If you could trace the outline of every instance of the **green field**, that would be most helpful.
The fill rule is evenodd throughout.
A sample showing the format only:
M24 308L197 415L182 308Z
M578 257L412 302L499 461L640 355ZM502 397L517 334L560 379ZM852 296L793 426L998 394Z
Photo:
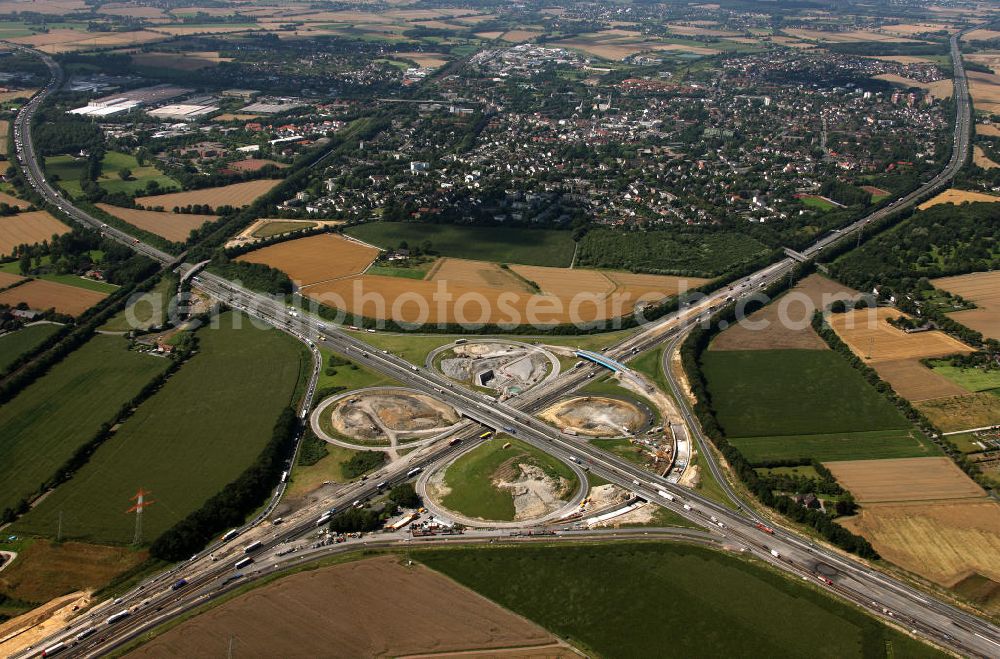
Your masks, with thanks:
M0 426L3 430L0 453L0 509L12 506L22 498L34 492L64 464L80 446L92 438L103 423L110 422L121 406L137 394L147 382L168 366L164 359L128 351L125 340L118 337L96 336L55 366L44 376L30 385L11 401L0 407Z
M6 371L18 357L39 345L47 338L59 330L61 326L57 324L45 323L34 325L0 336L0 372Z
M270 439L273 425L282 410L291 403L305 355L298 342L274 330L256 329L243 317L243 329L233 329L229 313L221 315L219 329L207 327L198 332L199 350L155 395L143 403L112 437L97 450L88 463L70 481L59 488L15 526L20 533L52 535L61 512L63 537L123 544L132 541L135 519L124 513L138 488L149 490L155 502L144 514L144 540L150 541L196 509L249 466Z
M885 626L856 607L834 600L813 585L790 579L758 564L702 547L670 543L617 543L601 545L494 547L410 551L409 556L471 588L507 608L534 621L593 656L618 657L869 657L911 658L941 656L937 651Z
M924 457L941 455L939 449L914 430L899 429L863 432L822 434L793 434L763 437L731 437L727 440L735 447L753 464L774 460L807 458L822 461L833 461L863 459L887 459L911 457Z
M816 196L806 196L799 199L799 200L804 206L818 210L825 211L831 210L836 207L835 205L826 199Z
M138 297L126 308L107 321L100 329L104 331L128 331L137 327L147 329L154 325L163 323L167 318L169 304L176 292L177 284L177 277L168 274L161 277L160 281L149 291Z
M864 380L841 356L831 351L805 350L758 350L754 351L709 351L702 354L703 369L718 421L728 437L743 437L829 433L845 433L865 431L905 429L911 426L897 409Z
M935 364L932 370L939 374L944 376L971 392L979 392L1000 389L1000 369L995 368L989 371L977 368L964 368L952 366L943 363L939 365Z
M117 290L119 286L105 282L89 279L72 274L41 273L29 275L33 278L55 282L84 289L110 294ZM13 261L0 265L0 271L12 274L21 275L20 265L19 261ZM98 250L91 250L91 258L99 263L99 255L103 254ZM50 265L51 259L47 255L41 258L41 266Z
M642 231L616 231L608 229L592 229L584 236L579 245L577 267L605 268L669 274L712 277L766 252L766 246L752 237L734 233L681 233L676 230Z
M292 231L310 229L315 227L317 223L305 221L277 221L275 222L267 222L253 232L252 235L257 238L267 238Z
M444 506L466 516L490 520L505 521L514 521L515 508L512 494L507 490L498 489L492 485L492 477L501 467L514 461L537 466L551 477L560 476L571 483L564 493L567 498L575 492L580 483L571 468L543 452L519 440L503 436L497 436L465 454L448 467L444 476L445 485L451 490L441 501ZM509 442L509 448L503 448Z
M425 241L430 241L432 251L443 256L516 264L567 267L571 264L575 246L570 232L566 231L504 227L480 227L415 223L371 222L346 229L347 234L374 245L385 248L395 248L404 240L412 247L421 247Z
M47 177L51 179L54 175L59 177L57 184L64 189L71 198L75 199L82 196L82 189L80 183L80 178L88 161L83 158L78 158L68 155L59 155L57 156L49 156L44 159L44 167Z
M323 359L323 364L316 388L317 392L329 387L341 387L345 390L349 390L380 386L398 386L399 382L394 379L371 370L359 363L351 362L350 364L333 367L336 372L332 375L327 375L330 357L335 353L325 348L320 348ZM341 354L337 357L346 357Z
M149 182L155 180L160 187L161 191L165 191L169 188L180 189L180 183L172 178L163 174L152 165L140 166L133 155L112 151L107 151L102 161L102 171L98 181L99 185L109 193L121 192L131 195L144 190ZM124 168L130 169L132 174L129 180L122 180L118 172Z

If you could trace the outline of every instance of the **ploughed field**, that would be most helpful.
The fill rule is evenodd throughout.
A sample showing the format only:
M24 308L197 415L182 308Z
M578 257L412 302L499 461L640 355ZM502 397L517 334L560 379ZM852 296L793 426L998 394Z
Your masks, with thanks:
M535 648L544 648L544 656L555 657L574 656L568 649L560 647L551 633L420 564L406 567L396 556L385 556L298 573L239 596L162 634L158 638L126 655L131 658L177 656L225 655L233 637L238 638L234 650L272 657L291 656L350 657L405 656L446 653L503 651L533 654Z

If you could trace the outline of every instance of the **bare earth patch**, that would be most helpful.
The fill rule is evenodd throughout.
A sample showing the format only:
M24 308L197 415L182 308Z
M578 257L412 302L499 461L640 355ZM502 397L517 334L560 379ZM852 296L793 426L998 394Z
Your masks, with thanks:
M347 657L406 656L510 648L532 649L551 645L551 655L560 656L568 654L547 631L421 565L402 566L397 558L387 556L295 574L244 595L183 623L126 656L133 657L188 657L225 654L232 637L237 639L234 651L245 656L278 657L300 656Z

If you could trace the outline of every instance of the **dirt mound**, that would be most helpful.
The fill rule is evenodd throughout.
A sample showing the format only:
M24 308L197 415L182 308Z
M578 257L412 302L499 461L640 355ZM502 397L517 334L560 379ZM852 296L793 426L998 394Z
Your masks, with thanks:
M567 399L558 402L541 413L540 417L562 429L592 437L613 436L639 433L649 422L649 414L633 402L609 397L587 396Z
M459 421L461 417L453 408L426 395L404 390L383 389L361 392L352 396L348 396L333 404L327 412L331 424L337 432L349 438L364 440L395 438L409 438L440 432Z
M529 463L516 462L517 458L512 458L501 465L494 474L493 483L498 489L505 489L511 492L516 510L514 519L518 521L541 518L559 509L564 503L564 499L571 494L571 482L562 477L554 478L546 474L541 468Z

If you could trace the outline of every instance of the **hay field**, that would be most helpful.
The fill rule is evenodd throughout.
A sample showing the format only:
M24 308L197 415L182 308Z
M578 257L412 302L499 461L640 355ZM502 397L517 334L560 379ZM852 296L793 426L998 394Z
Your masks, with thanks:
M493 31L491 32L483 32L475 33L475 36L485 40L491 41L500 38L504 33L501 31Z
M753 323L767 322L765 329L751 329L752 325L736 324L722 332L715 338L709 347L710 351L741 350L801 349L827 350L828 346L811 327L811 318L815 310L824 308L834 300L852 300L861 295L858 291L851 289L818 274L812 274L801 281L790 291L779 299L750 315L747 320ZM792 322L783 322L783 317Z
M441 281L475 288L482 287L506 289L516 291L532 291L528 285L497 264L488 262L453 258L441 258L434 264L425 279L436 282Z
M993 113L1000 113L1000 75L976 71L967 71L966 75L970 86L970 92L972 96L977 110Z
M873 314L871 309L856 310L841 314L832 314L829 319L830 325L855 354L871 363L908 359L918 359L974 352L971 348L941 331L936 330L908 334L888 324L887 319L907 315L893 308L879 307Z
M943 432L950 432L1000 424L1000 397L991 392L982 392L917 402L913 405L928 418L934 426Z
M1000 137L1000 127L993 124L985 124L979 123L975 125L975 134L990 137Z
M71 13L77 11L84 11L89 9L84 0L46 0L43 2L30 2L30 9L26 7L24 2L17 0L10 0L8 1L0 2L0 13L4 14L8 14L26 11L50 15L61 15Z
M862 57L884 61L888 61L903 64L917 64L930 63L933 61L925 57L900 55L872 55L870 56L862 56Z
M132 61L135 65L171 69L182 71L193 71L216 66L220 63L232 61L232 58L220 57L218 52L200 52L182 53L153 52L149 53L139 53L132 55Z
M980 146L977 145L973 147L973 163L977 166L987 170L1000 167L1000 165L995 162L988 157Z
M1000 38L1000 31L985 29L975 29L961 36L963 41L970 41L981 40L985 41Z
M183 207L194 204L206 204L214 209L226 205L241 207L248 205L280 183L282 179L260 179L218 187L159 195L138 197L135 200L136 204L148 208L161 206L165 209L170 209L176 206Z
M413 61L421 68L437 68L446 64L448 60L444 54L440 53L410 52L400 52L393 55Z
M8 120L0 120L0 154L5 155L8 153L9 134L10 134L9 127L10 125Z
M258 171L269 165L272 165L279 169L287 168L289 165L265 158L249 158L241 160L230 162L227 167L234 170L245 172L248 171Z
M253 24L239 25L241 24L213 23L211 24L189 25L159 25L152 29L163 34L158 36L163 39L164 35L175 36L184 36L198 34L219 34L252 31L259 31L265 29L265 26Z
M34 47L44 52L55 54L101 47L119 47L140 45L165 40L165 35L149 30L143 30L127 32L110 32L106 33L61 29L54 29L47 33L12 39L11 41Z
M936 99L950 98L953 92L953 82L949 79L938 80L930 83L927 83L893 74L881 74L874 76L874 79L882 80L908 88L913 87L919 88L925 91L931 96Z
M143 210L119 207L104 203L97 203L97 207L113 216L141 229L175 242L185 242L192 230L200 227L206 222L215 222L219 217L212 215L188 214Z
M0 303L14 306L22 302L26 303L31 309L44 310L53 308L60 313L77 316L105 298L107 294L91 290L50 281L40 280L33 280L14 288L0 293Z
M879 362L873 365L879 376L891 385L897 394L913 402L945 397L965 395L969 393L951 380L937 373L923 365L918 359L902 359Z
M237 634L239 646L258 656L322 656L367 657L460 654L467 656L507 656L535 656L544 647L544 656L561 657L577 656L542 628L422 565L403 566L397 556L383 556L294 574L237 597L201 615L188 620L128 654L131 659L170 656L197 656L225 653L231 638ZM336 615L330 615L331 602L335 602Z
M1000 339L1000 271L991 271L936 279L931 282L935 287L961 296L974 302L978 308L949 314L950 317L990 338Z
M213 118L212 121L218 122L233 121L250 121L258 118L262 115L249 114L245 114L223 113Z
M961 499L981 499L985 497L985 491L965 474L949 457L917 457L880 460L862 460L831 462L824 463L833 473L839 483L853 494L860 504Z
M532 30L520 30L510 30L502 34L502 40L513 43L522 43L531 40L540 36L544 32Z
M983 193L960 190L951 188L942 192L919 205L918 209L922 210L939 204L950 203L958 205L965 202L995 202L1000 201L1000 196L991 195Z
M719 29L714 29L691 25L687 25L675 23L668 23L666 26L671 33L684 36L701 36L724 37L742 37L743 33Z
M237 260L255 263L262 263L283 271L300 286L309 286L321 282L325 282L363 272L376 258L379 252L376 248L370 247L334 234L321 234L268 246L240 256Z
M885 25L881 28L882 32L886 32L906 36L911 36L923 33L945 30L949 32L953 32L955 28L948 24L942 23L903 23L905 24Z
M12 216L0 217L0 255L10 255L14 247L21 244L34 244L50 239L55 233L60 235L70 232L69 228L46 211L36 211L16 214Z
M912 43L919 43L919 41L899 36L861 30L842 32L829 32L811 29L791 28L786 28L781 31L788 35L805 40L813 40L830 43L865 42Z
M538 266L511 265L511 269L518 274L528 280L535 282L543 292L557 296L571 296L581 291L602 295L610 294L616 287L615 283L604 273L596 270L557 268Z
M32 205L29 202L25 201L6 193L0 192L0 203L5 203L10 206L19 208L23 210L28 208Z
M671 51L684 52L701 55L715 55L721 51L709 47L669 43L647 37L639 33L622 30L606 30L601 32L582 35L551 43L556 46L578 50L608 60L618 61L636 53L648 51Z
M880 504L865 506L857 516L839 521L845 527L868 538L883 558L941 585L951 586L975 571L996 581L1000 580L1000 506L990 501L934 504Z

